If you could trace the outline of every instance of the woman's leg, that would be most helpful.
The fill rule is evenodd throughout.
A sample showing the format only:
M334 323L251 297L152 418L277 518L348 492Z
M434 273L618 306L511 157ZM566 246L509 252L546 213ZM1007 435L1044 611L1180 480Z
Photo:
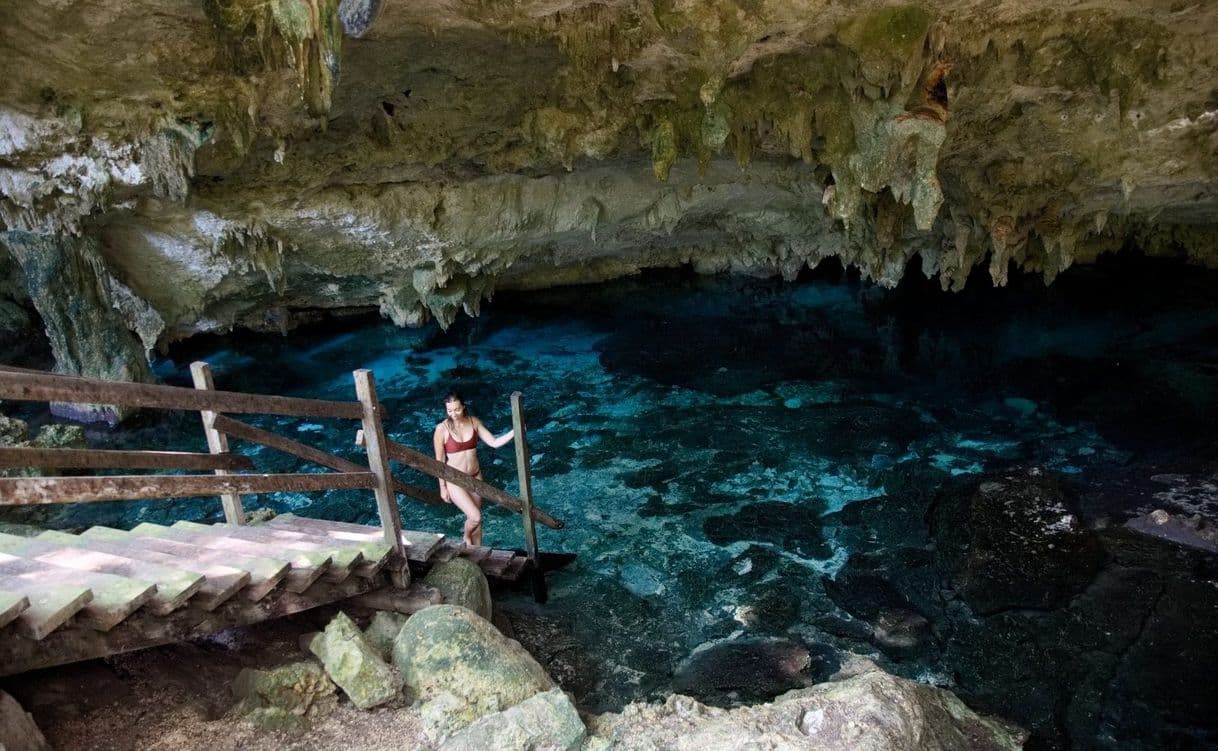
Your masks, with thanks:
M463 535L464 542L469 546L480 545L482 536L480 503L481 499L477 496L473 496L466 490L449 483L449 495L451 500L465 515L466 519L464 524Z

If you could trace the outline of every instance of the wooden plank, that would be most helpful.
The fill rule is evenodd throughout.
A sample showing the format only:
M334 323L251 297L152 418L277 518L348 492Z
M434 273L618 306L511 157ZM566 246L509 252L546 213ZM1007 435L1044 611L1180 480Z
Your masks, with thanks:
M517 466L519 490L522 509L521 515L526 552L531 560L536 561L538 552L533 510L528 446L526 429L523 417L522 393L516 390L511 396L515 452Z
M446 541L441 545L437 546L426 560L428 563L441 562L446 562L458 557L461 551L460 547Z
M282 514L271 520L267 526L281 525L288 522L305 527L313 527L331 536L339 535L341 539L377 541L383 536L378 528L350 523L316 519L288 514ZM439 544L444 540L444 535L436 533L407 530L402 530L400 537L405 548L408 560L424 563Z
M211 422L217 413L210 410L203 410L200 414L208 447L211 454L218 455L227 453L229 448L226 436L213 428ZM244 524L246 519L240 495L235 493L226 493L219 495L227 523ZM191 364L192 382L197 390L214 391L213 379L208 363L197 361ZM214 474L219 475L227 474L226 468L215 468Z
M297 524L296 517L289 514L287 519L283 519L276 523L265 523L259 528L275 530L284 535L290 535L300 540L320 545L347 547L353 547L361 552L365 560L353 569L353 574L369 578L379 572L387 563L392 553L392 547L381 541L367 541L358 536L340 532L329 535L314 526ZM374 529L370 530L379 535L379 530Z
M328 560L329 564L322 578L336 584L352 574L354 568L364 561L359 548L334 545L325 546L294 538L276 530L268 529L261 525L248 527L228 524L205 525L187 521L174 522L171 528L244 540L264 544L271 550L280 550L307 555L314 565L321 565Z
M290 567L284 579L285 588L298 593L303 592L315 583L325 572L329 565L329 560L297 551L267 549L267 546L233 537L188 531L147 523L143 523L133 528L132 533L193 544L201 547L253 556L266 556L276 560L286 561Z
M212 455L188 452L79 449L57 449L18 447L0 447L0 467L72 468L77 469L122 469L227 470L253 470L253 463L248 457L226 453Z
M86 627L104 631L111 629L150 599L155 592L155 584L113 575L62 567L43 562L0 553L0 576L7 577L9 581L0 581L0 586L9 591L22 591L30 598L32 610L41 589L45 587L58 591L61 587L90 590L92 595L75 614L77 622ZM25 585L19 589L12 586L14 577Z
M360 369L353 372L357 397L362 407L362 426L369 469L377 479L374 491L384 540L393 547L395 553L402 559L406 554L400 538L402 526L400 516L391 482L392 477L388 465L389 457L385 449L387 441L384 430L383 419L372 373L369 369Z
M501 574L499 578L508 581L517 581L522 573L529 565L531 560L526 556L516 556L512 560Z
M16 618L25 610L29 607L30 603L28 598L25 594L0 590L0 628L5 626Z
M251 583L251 572L233 566L202 562L182 557L177 557L149 548L146 542L135 538L129 538L124 542L113 541L96 537L86 537L50 530L40 534L37 539L69 546L74 546L127 558L175 568L202 576L202 584L190 603L211 611Z
M201 565L215 564L237 567L249 573L250 577L249 583L242 592L243 598L254 601L260 600L276 588L287 576L291 568L288 561L274 559L266 556L264 550L252 556L227 549L218 550L177 540L159 538L149 534L139 535L126 531L98 526L84 531L80 538L88 540L99 539L126 545L132 544L180 559L183 563L192 562Z
M157 616L144 612L137 613L107 634L69 626L59 629L40 642L7 634L0 641L0 675L11 675L35 669L116 654L158 645L201 638L227 628L237 627L281 617L343 600L385 586L385 578L365 579L353 577L339 584L320 582L305 593L294 593L281 588L257 602L235 597L212 612L191 606L165 616Z
M28 569L23 566L8 565L4 556L0 556L0 585L4 590L22 594L28 601L27 607L17 615L13 628L20 634L29 639L40 640L65 623L93 598L90 588L78 585L47 583L31 580Z
M377 610L396 612L410 615L430 606L443 603L444 597L438 590L417 582L404 590L391 586L369 592L351 599L350 603Z
M22 537L0 533L0 551L23 558L36 560L47 564L88 572L100 572L154 585L155 591L147 606L154 612L165 615L180 607L202 587L203 577L178 569L117 556L108 553L59 544L43 539Z
M200 475L123 475L88 477L37 477L0 479L0 505L18 505L196 497L232 493L302 492L333 489L369 489L377 482L372 472L356 473L234 475L224 476Z
M481 565L482 561L489 557L494 550L486 546L463 546L458 549L458 556L470 561Z
M55 402L116 404L124 406L218 412L271 414L304 417L323 417L361 419L364 413L361 405L355 402L318 400L301 398L222 391L200 391L190 388L151 384L142 384L0 368L0 399Z
M217 415L210 421L213 428L231 437L269 447L307 461L339 471L352 473L367 472L368 468L295 440L247 424L224 415ZM430 504L440 506L448 505L436 494L394 478L392 480L395 491Z
M392 441L387 441L386 448L390 458L403 463L429 475L441 478L510 510L516 513L523 513L522 501L500 489L412 449ZM535 520L552 529L560 529L564 526L563 522L538 509L532 508L532 515Z

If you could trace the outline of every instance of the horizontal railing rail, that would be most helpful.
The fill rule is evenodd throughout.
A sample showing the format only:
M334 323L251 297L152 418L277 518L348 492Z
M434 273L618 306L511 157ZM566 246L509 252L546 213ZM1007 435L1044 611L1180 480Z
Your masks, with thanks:
M301 417L363 419L363 406L358 402L332 401L246 393L116 381L69 376L0 367L0 399L93 404L111 404L129 407L241 413L254 413Z
M299 492L338 489L368 489L376 487L376 478L370 471L333 473L242 475L126 475L75 477L33 477L0 479L0 504L27 505L126 500L145 500L217 495L223 493L239 493Z
M14 447L0 447L0 468L90 469L159 469L182 470L220 470L234 471L255 469L252 460L247 457L229 453L213 454L167 451Z

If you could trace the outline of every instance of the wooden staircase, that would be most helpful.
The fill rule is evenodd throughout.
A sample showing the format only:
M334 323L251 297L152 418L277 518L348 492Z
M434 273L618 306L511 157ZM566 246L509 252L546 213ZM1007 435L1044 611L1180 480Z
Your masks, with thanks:
M529 569L529 558L514 551L453 544L441 534L404 530L400 533L404 559L385 541L381 528L286 515L257 526L179 522L166 526L144 523L129 531L97 526L77 535L49 530L31 538L0 534L0 676L182 640L203 637L226 628L254 623L349 599L366 607L412 612L443 600L437 591L410 580L410 569L420 572L437 562L463 557L476 563L489 578L516 581Z

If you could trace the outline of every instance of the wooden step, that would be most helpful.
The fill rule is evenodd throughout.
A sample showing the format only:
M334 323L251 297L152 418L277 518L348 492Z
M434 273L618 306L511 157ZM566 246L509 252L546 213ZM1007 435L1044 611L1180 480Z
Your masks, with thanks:
M492 550L490 554L481 564L483 572L489 577L494 577L499 578L503 573L510 563L516 556L515 551L503 550Z
M209 611L213 610L249 584L252 575L247 571L230 566L196 561L163 553L148 547L146 540L130 537L124 542L115 542L95 537L83 537L58 531L44 531L36 539L77 547L186 571L203 577L202 584L190 603Z
M135 534L188 543L201 547L253 556L266 556L276 560L286 561L291 566L284 580L284 585L290 592L303 593L324 574L329 565L329 557L297 551L276 549L270 546L219 534L178 529L143 522L131 530Z
M203 578L185 571L87 549L51 542L47 540L9 535L0 533L0 551L54 565L86 571L107 573L153 584L157 588L147 606L152 612L163 615L179 608L202 587Z
M458 555L463 558L481 566L482 562L491 556L493 549L485 546L462 546L458 548Z
M0 628L4 627L14 620L24 611L29 607L30 603L28 597L21 593L0 590Z
M392 547L384 541L378 530L376 541L365 541L365 535L335 530L328 530L322 525L301 523L299 518L289 514L280 516L261 526L281 531L285 534L300 535L302 539L320 544L325 543L356 547L364 555L364 562L354 569L355 575L371 578L387 564L392 553Z
M447 562L457 557L461 551L459 546L446 542L434 549L427 562L430 563Z
M348 523L314 519L288 514L283 514L269 521L266 526L290 525L294 528L299 527L304 528L311 527L325 532L329 537L341 532L342 538L354 541L383 542L384 538L381 528ZM419 562L427 561L431 553L444 539L444 535L435 533L409 530L401 530L400 537L405 547L408 560Z
M27 607L17 614L13 626L19 633L31 639L41 640L65 623L92 599L92 592L88 587L45 580L42 576L30 576L27 568L8 565L0 559L0 588L27 598Z
M273 549L291 550L315 556L318 561L323 557L330 558L330 563L323 577L327 582L336 583L343 581L353 573L354 569L363 563L363 554L357 547L331 544L320 544L302 539L299 535L287 531L268 528L262 525L252 526L226 524L204 525L191 522L178 521L171 528L225 536L267 545Z
M90 528L79 536L85 540L99 540L126 545L136 544L141 548L171 556L181 561L204 565L232 566L248 573L250 577L248 584L240 596L253 601L261 600L285 579L290 570L290 564L286 561L276 560L263 556L250 556L226 550L220 551L179 541L139 535L126 531L100 526Z
M30 598L32 607L38 594L45 587L66 587L90 590L92 595L75 614L76 621L85 627L107 632L152 598L156 590L155 584L114 575L63 567L0 552L0 574L24 580L25 586L19 589L6 582L0 582L0 587L8 591L22 591Z

